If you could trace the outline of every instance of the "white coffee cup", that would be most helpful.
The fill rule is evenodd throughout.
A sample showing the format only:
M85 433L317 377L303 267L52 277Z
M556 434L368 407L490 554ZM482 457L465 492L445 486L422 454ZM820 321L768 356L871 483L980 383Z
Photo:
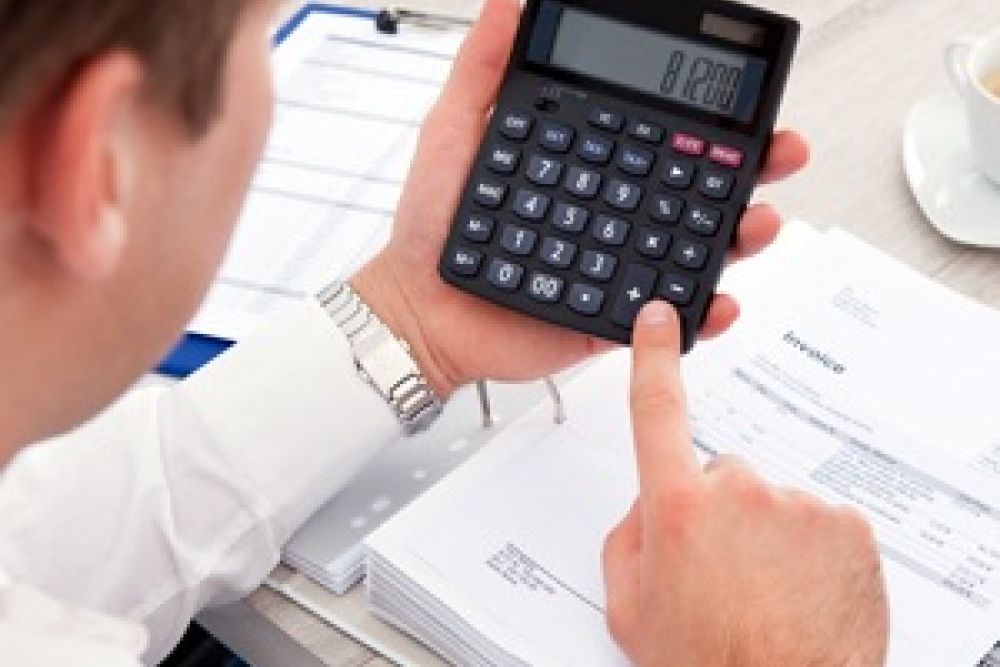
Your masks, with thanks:
M987 90L985 82L987 76L1000 72L1000 30L978 39L960 40L947 47L945 57L947 68L955 86L965 101L968 113L971 143L980 168L985 175L1000 186L1000 95Z

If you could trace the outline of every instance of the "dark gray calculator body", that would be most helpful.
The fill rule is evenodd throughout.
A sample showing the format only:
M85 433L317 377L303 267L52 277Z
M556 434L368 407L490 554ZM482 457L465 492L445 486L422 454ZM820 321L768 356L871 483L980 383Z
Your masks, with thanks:
M654 297L674 303L683 318L685 351L694 344L709 307L737 227L766 155L799 31L795 20L723 0L531 0L526 7L512 58L482 147L471 171L439 268L447 282L494 302L553 323L618 342L630 343L632 324L641 306Z

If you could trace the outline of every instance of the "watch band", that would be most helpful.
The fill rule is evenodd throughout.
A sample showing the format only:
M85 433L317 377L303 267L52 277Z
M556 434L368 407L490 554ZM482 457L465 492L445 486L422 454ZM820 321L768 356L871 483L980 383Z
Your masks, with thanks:
M335 282L324 289L316 298L350 342L359 374L387 401L399 419L407 435L414 435L427 429L441 415L443 404L430 387L411 356L408 345L396 337L374 313L348 283Z

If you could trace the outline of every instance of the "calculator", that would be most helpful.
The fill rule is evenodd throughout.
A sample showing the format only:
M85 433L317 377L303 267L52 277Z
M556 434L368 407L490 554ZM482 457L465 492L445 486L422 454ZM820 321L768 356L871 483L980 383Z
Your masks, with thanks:
M683 350L692 348L705 319L737 229L766 156L799 33L794 19L725 0L528 0L510 62L482 145L470 173L440 263L440 275L450 284L498 304L570 329L627 344L639 309L651 299L664 299L676 307L682 319Z

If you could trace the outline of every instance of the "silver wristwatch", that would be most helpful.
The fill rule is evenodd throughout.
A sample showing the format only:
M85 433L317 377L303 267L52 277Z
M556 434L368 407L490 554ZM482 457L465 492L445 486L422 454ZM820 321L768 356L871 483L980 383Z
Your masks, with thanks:
M324 289L316 298L349 340L353 351L358 372L389 404L400 420L406 433L411 436L425 430L441 415L443 404L430 387L411 356L408 345L393 334L389 329L371 310L348 283L336 282Z

